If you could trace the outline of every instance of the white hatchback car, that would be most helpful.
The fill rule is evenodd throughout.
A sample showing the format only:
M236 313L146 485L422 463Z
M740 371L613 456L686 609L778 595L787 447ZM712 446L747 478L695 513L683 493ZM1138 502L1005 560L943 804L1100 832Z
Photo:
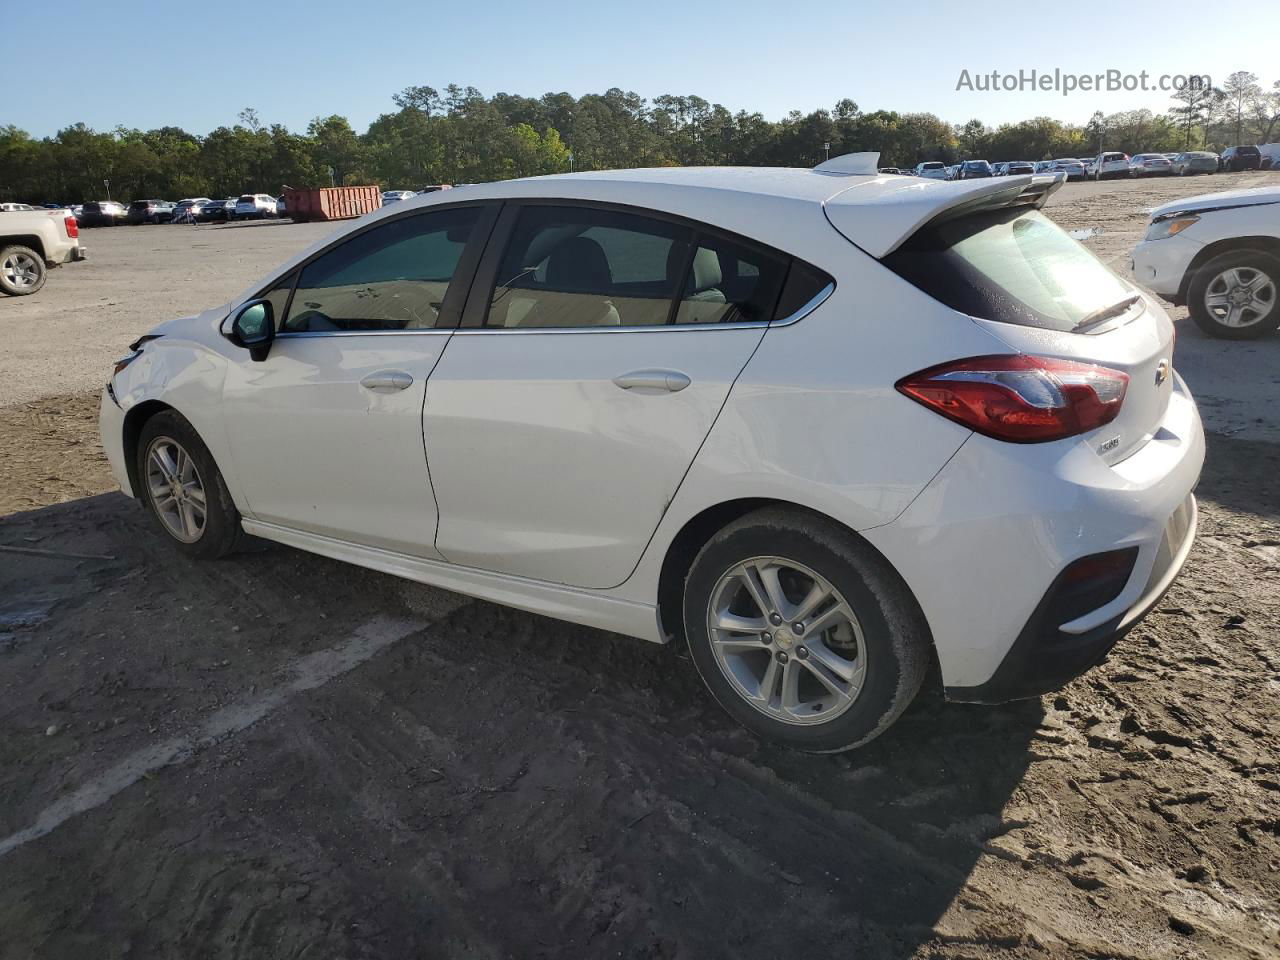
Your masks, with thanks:
M1254 339L1280 328L1280 186L1211 193L1173 201L1153 209L1146 237L1133 251L1132 262L1136 279L1173 304L1187 305L1193 321L1208 334L1225 339Z
M1174 329L1163 311L1038 212L1060 176L969 180L946 184L877 174L875 154L833 159L814 170L701 168L608 171L483 184L406 200L343 227L225 305L158 326L118 362L101 400L102 439L119 486L142 500L180 550L206 558L231 552L242 532L486 599L656 642L680 637L707 686L728 712L755 732L808 751L846 750L876 737L908 706L935 661L949 697L982 703L1038 695L1089 669L1155 603L1177 574L1193 541L1203 438L1196 406L1170 364Z

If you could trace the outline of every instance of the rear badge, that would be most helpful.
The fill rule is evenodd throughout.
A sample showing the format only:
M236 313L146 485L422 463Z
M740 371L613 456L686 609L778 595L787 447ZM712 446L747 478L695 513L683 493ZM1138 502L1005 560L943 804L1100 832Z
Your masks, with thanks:
M1168 359L1161 359L1157 365L1155 373L1155 386L1161 386L1168 378L1170 370L1170 363Z
M1120 437L1116 436L1106 441L1099 445L1098 450L1098 454L1104 454L1116 448L1120 442Z

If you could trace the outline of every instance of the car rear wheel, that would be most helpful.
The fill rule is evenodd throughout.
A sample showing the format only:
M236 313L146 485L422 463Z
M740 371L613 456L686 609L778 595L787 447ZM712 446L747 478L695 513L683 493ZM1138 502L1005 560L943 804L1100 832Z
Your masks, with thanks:
M876 553L834 522L795 511L769 507L742 518L717 533L695 558L684 586L684 625L691 658L714 697L731 716L756 734L808 752L838 752L864 745L888 728L916 696L930 661L931 643L923 615L901 579Z
M212 559L224 556L234 551L242 535L240 514L233 503L222 476L206 446L189 422L172 410L156 414L142 427L137 450L137 472L144 500L164 531L183 552L197 558Z
M1263 251L1242 250L1229 252L1213 258L1197 269L1188 290L1188 303L1193 320L1203 331L1214 337L1239 340L1261 337L1280 327L1280 259Z
M19 245L10 245L0 249L0 290L11 296L22 296L36 293L44 286L47 276L47 269L43 259L38 252L28 247Z

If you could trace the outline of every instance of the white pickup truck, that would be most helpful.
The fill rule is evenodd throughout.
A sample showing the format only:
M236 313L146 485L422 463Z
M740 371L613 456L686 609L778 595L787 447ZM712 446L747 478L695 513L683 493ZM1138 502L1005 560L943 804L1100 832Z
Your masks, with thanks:
M0 293L15 296L34 294L44 286L48 269L66 263L84 260L87 252L80 246L78 225L70 210L0 211Z

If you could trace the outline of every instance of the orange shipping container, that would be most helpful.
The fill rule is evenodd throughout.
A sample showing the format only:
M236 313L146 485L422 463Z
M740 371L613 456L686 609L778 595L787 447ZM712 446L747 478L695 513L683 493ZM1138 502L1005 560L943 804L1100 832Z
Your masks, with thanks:
M349 186L309 189L285 189L287 216L296 221L348 219L358 217L382 207L380 187L376 186Z

